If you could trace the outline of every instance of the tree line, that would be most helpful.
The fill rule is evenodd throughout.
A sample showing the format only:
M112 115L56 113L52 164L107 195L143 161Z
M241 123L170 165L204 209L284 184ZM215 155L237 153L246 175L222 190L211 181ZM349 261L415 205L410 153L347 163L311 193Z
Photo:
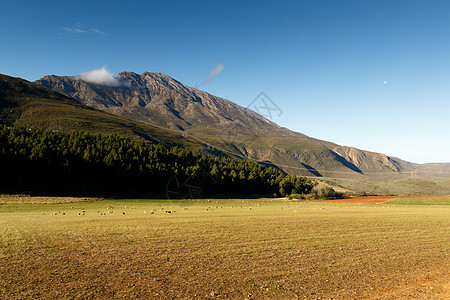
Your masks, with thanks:
M225 195L251 195L249 194L284 196L292 194L305 194L310 192L314 185L308 178L287 175L275 168L263 166L255 162L198 154L181 147L166 147L128 139L115 135L94 134L78 131L67 133L38 129L30 129L0 125L0 189L4 192L21 192L57 194L113 196L130 196L139 195L153 197L193 197L201 195L192 191L201 191L202 196Z

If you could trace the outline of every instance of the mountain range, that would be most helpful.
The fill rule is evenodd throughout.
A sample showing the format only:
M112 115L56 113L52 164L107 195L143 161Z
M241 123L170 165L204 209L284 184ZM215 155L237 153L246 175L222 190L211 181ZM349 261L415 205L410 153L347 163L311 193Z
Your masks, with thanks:
M242 107L235 103L188 86L164 74L146 72L140 75L132 72L122 72L117 75L114 84L105 84L89 82L76 77L47 75L34 83L19 79L5 76L0 76L0 121L8 124L43 127L60 130L82 129L91 131L115 133L134 138L167 145L178 145L217 155L223 155L254 160L277 167L289 173L314 176L387 180L399 176L431 176L450 177L450 164L415 164L382 154L362 150L312 138L279 126L249 108Z

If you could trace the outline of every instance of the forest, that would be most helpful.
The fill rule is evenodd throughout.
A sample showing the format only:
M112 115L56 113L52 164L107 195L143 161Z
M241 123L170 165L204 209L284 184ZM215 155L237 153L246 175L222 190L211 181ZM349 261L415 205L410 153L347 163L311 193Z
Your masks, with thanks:
M180 198L192 198L215 195L259 195L282 196L307 193L311 191L314 185L308 178L285 175L282 171L253 162L225 157L218 157L194 153L188 149L175 146L170 148L127 139L116 135L90 134L86 132L76 131L68 133L38 129L30 129L0 125L0 188L2 192L22 192L52 194L114 196L138 196Z

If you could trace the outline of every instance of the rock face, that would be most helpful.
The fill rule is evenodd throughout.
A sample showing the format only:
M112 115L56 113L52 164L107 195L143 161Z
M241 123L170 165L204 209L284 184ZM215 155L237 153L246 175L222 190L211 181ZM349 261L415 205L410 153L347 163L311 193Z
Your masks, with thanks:
M368 171L374 172L379 171L386 171L390 170L394 172L398 172L402 170L398 162L391 158L383 154L364 151L355 148L349 147L344 147L340 146L333 149L333 151L358 168L358 169Z
M62 93L92 107L134 120L163 127L185 131L190 129L211 127L218 128L225 128L233 123L244 128L263 128L267 126L279 128L278 126L249 109L240 106L232 102L189 87L162 73L152 73L146 72L140 75L132 72L120 72L117 77L120 84L116 86L100 85L87 82L70 77L47 76L37 81L41 85Z
M230 101L187 86L165 74L146 72L140 75L132 72L122 72L117 75L117 83L112 86L95 84L72 77L46 76L36 82L41 85L66 95L84 104L128 119L178 131L187 132L200 140L204 140L218 148L225 149L233 155L273 163L288 172L297 174L333 177L358 177L373 173L398 173L408 166L400 161L382 154L369 152L314 139L300 133L293 132L270 121L250 109L242 107Z

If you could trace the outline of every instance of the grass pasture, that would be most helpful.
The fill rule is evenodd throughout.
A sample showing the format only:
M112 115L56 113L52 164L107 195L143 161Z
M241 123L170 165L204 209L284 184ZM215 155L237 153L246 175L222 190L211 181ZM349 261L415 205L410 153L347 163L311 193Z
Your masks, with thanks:
M0 299L41 298L45 299L64 298L78 299L93 298L171 298L291 299L296 298L321 299L448 299L450 295L450 218L450 207L443 205L425 205L421 206L390 204L320 203L290 202L286 200L248 199L187 201L147 200L106 200L90 202L68 203L42 203L4 202L0 206Z
M450 197L401 197L386 202L386 204L411 205L450 205Z
M377 195L391 195L414 196L419 196L426 195L430 196L441 195L450 195L450 178L435 178L431 179L411 178L399 180L394 177L388 181L359 180L355 179L344 179L332 178L320 179L326 182L326 183L335 187L352 191L358 194Z

